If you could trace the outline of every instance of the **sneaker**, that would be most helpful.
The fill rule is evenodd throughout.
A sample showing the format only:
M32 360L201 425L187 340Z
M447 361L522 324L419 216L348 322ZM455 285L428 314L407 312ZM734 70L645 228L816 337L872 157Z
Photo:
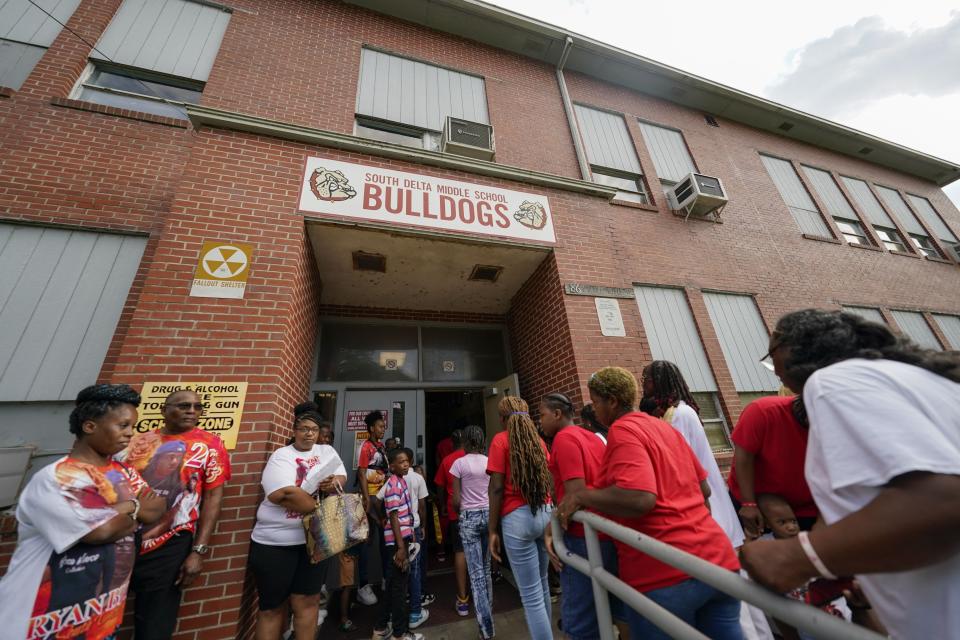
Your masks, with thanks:
M429 606L429 605L435 602L436 598L435 594L424 593L421 597L421 607Z
M392 635L392 625L388 623L387 627L381 630L373 629L372 640L388 640Z
M408 545L407 550L407 555L409 563L413 563L419 554L421 549L421 544L414 542Z
M340 624L338 628L341 632L348 633L356 630L356 626L353 621L348 619Z
M464 617L468 616L470 612L469 601L469 596L462 600L457 595L456 607L456 611L459 616Z
M327 609L322 608L318 610L317 625L319 627L323 625L327 617L328 613Z
M394 637L394 640L424 640L423 634L417 633L409 633L409 632L402 635L404 636Z
M322 585L320 595L319 606L322 608L326 606L328 602L328 598L329 596L327 590L326 585Z
M378 599L373 590L371 585L368 584L357 591L357 599L363 604L368 606L377 605Z
M419 614L410 614L409 619L409 629L415 629L419 627L426 622L429 618L429 611L423 608Z

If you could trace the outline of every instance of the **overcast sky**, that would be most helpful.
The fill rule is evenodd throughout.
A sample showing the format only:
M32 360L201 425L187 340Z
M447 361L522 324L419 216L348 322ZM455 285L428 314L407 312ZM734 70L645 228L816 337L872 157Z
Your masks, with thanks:
M754 0L727 2L691 0L681 3L644 3L621 0L490 0L496 5L560 26L680 69L806 111L953 162L960 162L960 6L956 0L829 0L811 0L791 5ZM960 207L960 180L944 189Z

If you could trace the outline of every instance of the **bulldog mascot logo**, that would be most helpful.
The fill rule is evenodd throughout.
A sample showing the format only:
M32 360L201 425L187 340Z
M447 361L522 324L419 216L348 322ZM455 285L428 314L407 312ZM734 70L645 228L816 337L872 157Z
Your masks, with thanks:
M519 208L514 214L514 218L521 224L529 228L536 230L541 230L546 226L547 220L547 214L543 205L538 202L524 201Z
M330 171L320 167L314 170L309 180L311 191L319 200L336 202L346 200L356 196L356 191L349 183L347 179L341 171Z

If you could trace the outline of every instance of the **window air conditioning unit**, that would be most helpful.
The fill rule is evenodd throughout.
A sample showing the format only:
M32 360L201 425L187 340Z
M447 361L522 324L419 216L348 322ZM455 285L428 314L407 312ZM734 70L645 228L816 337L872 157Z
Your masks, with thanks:
M493 160L495 153L495 147L493 127L486 124L473 122L449 116L446 119L442 137L441 152L450 153L483 160Z
M712 214L714 221L718 221L724 207L727 203L728 199L719 178L694 173L690 173L671 188L668 194L669 206L678 215L682 215L687 219L692 216L701 218Z

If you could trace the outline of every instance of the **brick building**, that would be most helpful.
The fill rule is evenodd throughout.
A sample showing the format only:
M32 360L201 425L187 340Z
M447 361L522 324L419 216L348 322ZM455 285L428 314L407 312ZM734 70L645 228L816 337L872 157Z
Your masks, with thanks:
M266 456L289 436L292 405L314 396L336 428L337 446L348 465L360 442L356 416L374 408L387 411L389 428L431 466L433 446L452 423L489 420L489 406L508 390L532 400L560 390L581 404L590 372L609 363L639 371L652 357L676 360L697 393L711 441L722 459L729 459L728 433L746 401L777 390L774 376L758 365L772 324L786 310L850 307L931 347L960 349L960 214L939 188L960 177L959 166L717 84L523 16L470 0L229 0L67 0L45 3L53 19L21 0L0 4L0 300L0 446L11 452L9 506L22 477L70 448L65 416L77 391L89 383L246 385L241 411L207 426L230 431L234 472L203 578L184 596L178 638L244 636L253 625L252 588L244 567ZM666 194L692 173L719 178L727 201L722 211L678 213ZM15 543L15 520L3 518L0 566L6 566Z

